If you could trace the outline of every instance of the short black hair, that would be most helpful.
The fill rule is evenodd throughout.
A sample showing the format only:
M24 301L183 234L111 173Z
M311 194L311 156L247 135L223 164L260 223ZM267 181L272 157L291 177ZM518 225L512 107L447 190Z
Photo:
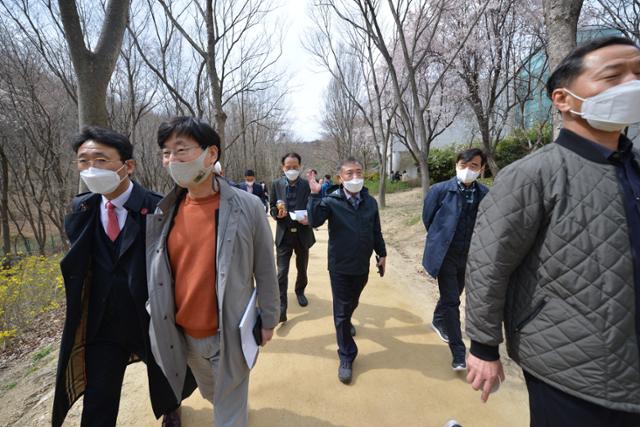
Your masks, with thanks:
M247 169L244 176L250 176L255 177L255 172L253 170L249 169Z
M469 148L458 153L456 159L457 164L461 159L464 163L471 161L474 157L479 156L481 157L481 166L484 166L486 164L487 160L486 154L482 150L478 148Z
M331 175L327 174L324 175L325 179L329 180L331 179Z
M560 63L552 73L548 79L546 85L548 97L551 98L553 91L558 88L565 87L571 84L583 71L583 60L586 55L596 50L613 45L624 45L633 46L639 49L638 45L628 38L620 36L610 36L592 40L582 44L573 49Z
M203 150L212 146L218 147L218 158L221 154L220 137L212 127L207 123L199 118L188 116L178 116L160 124L157 134L157 142L160 148L164 148L164 144L172 135L189 137L195 140Z
M133 146L129 140L128 137L112 130L95 126L88 126L81 129L73 138L72 143L72 147L75 153L77 153L81 145L90 140L113 148L117 150L120 156L120 160L125 161L133 158Z
M294 152L290 152L286 154L281 158L281 164L284 165L286 158L292 157L293 158L297 158L299 163L302 164L302 160L300 155L298 153Z
M338 172L340 172L345 165L350 164L357 164L361 167L363 167L362 163L357 159L354 157L349 157L342 161L341 161L338 167Z

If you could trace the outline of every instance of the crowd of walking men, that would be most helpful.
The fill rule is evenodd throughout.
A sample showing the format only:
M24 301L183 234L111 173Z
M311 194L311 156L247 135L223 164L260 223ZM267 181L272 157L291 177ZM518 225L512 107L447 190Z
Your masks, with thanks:
M268 344L278 323L287 321L289 264L294 253L297 272L294 290L298 304L306 307L307 266L316 228L328 221L328 262L339 363L338 379L349 385L358 351L351 319L369 275L371 254L376 253L378 273L385 274L386 254L377 203L363 185L363 165L354 158L345 159L338 167L339 184L320 183L314 170L303 174L301 156L290 152L281 157L282 176L271 184L268 212L277 223L275 243L265 211L265 188L255 183L255 174L249 169L241 186L231 185L214 166L221 155L220 138L208 124L194 117L176 117L160 125L156 136L164 167L177 186L163 197L144 188L130 178L136 169L132 145L124 135L94 126L81 130L72 143L80 176L90 191L75 197L64 226L72 247L60 263L68 302L58 366L52 424L60 427L73 403L83 396L82 426L115 426L126 365L139 359L146 363L152 409L165 426L180 426L180 404L196 389L214 405L215 426L248 426L249 368L243 356L238 325L255 288L261 313L261 341ZM476 147L463 151L456 158L456 177L432 186L424 201L422 217L427 231L423 268L437 280L440 293L431 326L451 350L453 370L467 370L467 380L485 402L505 378L498 348L505 334L508 354L523 370L528 390L531 426L640 426L640 152L623 133L629 125L640 122L640 48L627 38L613 37L592 41L571 51L546 82L549 96L564 122L556 141L501 170L490 190L476 180L486 167L486 155ZM471 342L468 353L463 341L459 310L461 293L466 289L466 333Z

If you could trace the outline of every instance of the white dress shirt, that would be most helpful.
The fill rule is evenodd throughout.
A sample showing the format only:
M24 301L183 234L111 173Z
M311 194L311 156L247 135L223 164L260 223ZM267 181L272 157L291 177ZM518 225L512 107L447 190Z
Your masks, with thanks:
M126 220L128 212L124 205L130 197L133 188L133 184L130 180L127 190L117 197L110 202L115 206L115 210L118 220L119 225L119 229L122 231L124 227ZM102 194L102 200L100 206L100 215L102 224L106 234L107 233L108 219L108 210L106 204L109 200Z

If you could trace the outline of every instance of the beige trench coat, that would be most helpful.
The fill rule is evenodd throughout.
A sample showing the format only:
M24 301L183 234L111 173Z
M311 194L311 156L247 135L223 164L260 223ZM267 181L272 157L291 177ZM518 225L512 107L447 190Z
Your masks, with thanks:
M220 192L220 201L217 243L217 272L216 283L221 354L219 374L216 378L214 394L234 388L248 376L250 371L243 356L238 325L255 286L264 328L275 328L279 318L279 292L273 252L273 238L263 206L259 198L231 186L217 176L213 181L214 188ZM155 213L147 217L147 271L149 294L147 308L150 312L150 338L153 355L167 378L178 400L181 396L187 369L185 340L182 332L175 322L174 281L169 261L166 243L179 202L186 190L177 187L159 203Z

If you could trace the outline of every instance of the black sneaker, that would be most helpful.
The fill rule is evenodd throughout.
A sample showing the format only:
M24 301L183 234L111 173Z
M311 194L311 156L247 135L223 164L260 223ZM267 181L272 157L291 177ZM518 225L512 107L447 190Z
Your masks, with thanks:
M340 361L340 365L338 371L338 377L341 382L345 384L350 384L352 379L352 362L350 361Z
M286 312L282 311L280 315L279 322L282 323L287 321L287 317Z
M467 368L465 357L464 353L463 355L453 357L452 365L451 365L453 370L456 371L465 371Z
M449 340L448 335L445 330L444 325L443 325L439 323L431 322L431 327L436 333L441 340L446 343L449 343Z

